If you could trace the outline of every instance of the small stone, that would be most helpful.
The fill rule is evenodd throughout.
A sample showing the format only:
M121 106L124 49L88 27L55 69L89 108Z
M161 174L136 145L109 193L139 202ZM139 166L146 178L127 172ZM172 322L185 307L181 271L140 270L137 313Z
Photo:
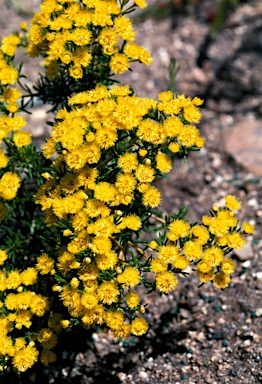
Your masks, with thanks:
M259 272L255 272L253 275L253 277L254 277L259 280L262 280L262 271L257 271Z
M126 374L122 372L119 372L118 375L118 379L119 377L120 381L124 382L126 379Z
M257 207L258 206L258 202L256 198L250 198L252 199L248 200L247 205L253 207Z
M255 312L257 317L258 317L262 316L262 306L261 308L257 308Z
M249 347L251 345L251 341L249 340L245 340L243 343L244 347Z
M244 121L226 130L224 138L225 142L226 151L232 155L237 162L256 175L261 176L262 174L262 154L261 150L262 142L262 120L251 120L249 121ZM248 131L248 135L246 134Z
M213 379L208 375L206 377L205 375L204 381L205 379L205 383L209 384L213 383Z
M252 247L250 243L247 243L244 247L243 249L239 250L234 250L234 252L237 257L240 261L244 261L253 259L254 257L254 255Z
M142 379L147 379L148 378L148 374L146 372L142 371L139 372L139 377Z
M230 370L229 373L231 376L236 377L237 376L237 372L233 370Z
M251 266L251 261L249 260L247 260L241 265L245 268L250 268Z

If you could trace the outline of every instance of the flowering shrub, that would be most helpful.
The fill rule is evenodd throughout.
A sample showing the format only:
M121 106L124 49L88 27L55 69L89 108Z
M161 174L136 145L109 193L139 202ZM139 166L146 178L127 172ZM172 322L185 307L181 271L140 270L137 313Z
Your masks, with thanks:
M179 274L186 277L190 264L202 284L210 281L219 288L227 287L235 267L235 262L226 255L234 249L240 249L245 245L244 233L253 233L253 227L247 222L240 227L235 212L242 206L234 196L226 196L225 207L214 207L209 215L203 217L201 224L190 224L185 218L187 210L182 207L177 214L164 218L158 208L161 202L161 192L154 183L172 170L173 159L201 149L205 141L195 125L200 121L202 99L174 94L170 91L160 93L157 100L138 97L130 86L118 85L113 75L125 72L135 60L147 65L153 60L146 49L134 43L135 35L131 21L126 15L138 6L146 6L143 0L137 0L129 7L126 1L104 0L44 0L40 13L35 14L29 32L25 23L20 26L20 31L4 38L0 47L0 138L3 146L0 152L0 209L1 231L0 258L0 356L2 375L25 372L38 361L46 365L55 362L58 339L65 333L72 332L78 324L85 328L102 326L119 338L144 335L149 327L142 315L145 311L146 302L136 291L136 286L144 286L147 293L157 290L165 295L177 288ZM54 117L52 132L40 152L31 144L31 134L23 129L26 125L25 114L37 99L51 106ZM14 64L17 48L23 49L30 57L41 56L45 70L33 88L29 88L23 75L22 66Z

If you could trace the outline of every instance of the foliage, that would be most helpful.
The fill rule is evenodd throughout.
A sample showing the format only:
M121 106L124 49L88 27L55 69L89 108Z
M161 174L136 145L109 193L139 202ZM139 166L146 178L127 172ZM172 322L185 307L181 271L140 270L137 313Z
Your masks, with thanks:
M156 186L156 181L171 171L175 158L201 149L205 142L195 125L200 121L202 99L175 94L170 91L160 93L157 100L137 96L130 86L117 85L113 75L125 72L135 60L147 65L153 60L146 49L134 43L135 35L131 21L126 15L138 6L145 7L144 0L136 0L133 5L112 0L45 0L41 6L41 11L33 17L30 29L23 22L19 32L3 38L0 50L0 138L2 142L0 153L0 218L1 222L0 253L0 334L0 358L3 377L32 372L40 363L47 365L55 362L67 335L77 335L79 331L102 326L121 340L132 335L141 336L147 332L149 323L142 317L146 307L146 298L135 289L139 286L144 287L145 294L156 290L165 295L177 288L179 275L186 277L190 270L196 273L201 283L211 282L219 288L228 287L235 262L226 256L233 249L241 249L245 243L243 233L252 233L253 227L246 222L240 228L235 213L242 206L234 196L227 196L225 207L214 207L209 215L203 217L201 224L188 222L185 218L187 210L183 208L169 217L163 217L158 208L161 202L161 192ZM25 113L29 113L36 99L48 104L54 115L51 137L46 140L40 153L31 143L31 134L23 129L26 125ZM19 47L31 57L42 56L45 70L33 88L29 88L23 73L23 65L15 65L15 55Z

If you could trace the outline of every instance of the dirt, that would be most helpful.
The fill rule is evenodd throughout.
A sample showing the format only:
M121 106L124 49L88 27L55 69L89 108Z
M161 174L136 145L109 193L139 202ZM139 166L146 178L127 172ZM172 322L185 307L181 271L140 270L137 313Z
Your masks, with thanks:
M37 379L37 383L157 383L175 384L230 383L262 383L262 260L261 224L262 220L262 180L258 173L253 173L245 168L245 161L236 160L224 145L230 134L230 129L240 123L246 122L246 134L249 135L249 121L262 122L262 85L261 66L262 44L262 5L260 1L242 1L227 17L216 36L209 45L204 56L203 47L210 30L218 2L205 0L188 2L186 9L178 8L180 1L153 2L148 10L136 14L134 22L138 32L137 41L151 50L154 60L151 67L135 65L132 72L122 77L122 83L131 83L136 92L143 96L154 97L169 86L169 67L171 58L176 58L180 68L176 77L175 91L187 95L204 97L205 102L200 130L207 140L205 148L201 152L192 154L185 166L182 160L177 161L169 178L165 179L160 186L163 192L162 210L176 212L182 205L191 207L188 219L200 220L213 204L221 201L226 194L235 194L242 202L241 219L256 225L256 232L248 240L245 250L232 255L237 262L237 268L229 288L219 291L209 284L199 287L195 277L181 278L177 291L167 296L152 293L144 299L149 304L145 316L150 325L147 336L139 338L133 337L123 342L99 331L88 334L76 356L69 351L64 353L63 367L52 367ZM27 1L0 1L1 8L0 23L1 34L5 34L16 27L26 16L18 15L17 10L24 15L29 8ZM31 123L32 131L37 127L36 140L46 135L43 123L46 116L40 107L36 107L36 121ZM40 1L33 1L31 5L37 7ZM256 153L251 149L250 155L255 159ZM33 72L37 73L37 67L32 67Z

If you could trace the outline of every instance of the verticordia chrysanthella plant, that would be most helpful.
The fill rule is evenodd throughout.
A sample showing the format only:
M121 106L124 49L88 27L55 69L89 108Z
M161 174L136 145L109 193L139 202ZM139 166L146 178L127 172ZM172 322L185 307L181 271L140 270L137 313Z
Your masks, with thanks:
M235 267L235 262L226 255L234 249L240 249L245 245L244 233L253 233L253 227L248 222L239 226L235 213L242 206L234 196L227 196L224 208L214 207L209 216L204 216L201 224L190 224L185 218L187 210L180 208L179 213L163 218L157 207L161 204L161 193L154 183L171 170L174 158L201 149L205 142L195 125L200 121L202 100L175 94L170 91L160 93L157 100L137 96L130 86L117 85L113 75L127 71L134 60L149 65L152 57L145 48L134 43L135 35L131 21L126 15L138 6L146 6L143 0L137 0L130 6L125 2L110 0L45 0L41 6L41 12L34 16L30 30L23 22L19 32L3 38L0 48L0 137L2 144L0 151L0 218L1 222L0 247L0 335L0 358L3 375L12 372L20 373L28 370L38 361L44 364L55 363L58 338L63 333L74 332L75 327L80 325L85 328L102 326L121 339L134 335L140 336L147 332L148 324L142 315L145 311L146 299L139 296L135 287L144 286L147 293L156 290L165 295L177 288L179 275L186 276L190 264L202 284L210 281L219 288L227 287ZM50 105L54 118L52 132L40 153L31 143L31 134L23 129L26 125L25 113L32 107L36 99ZM22 49L31 57L42 56L46 74L41 74L33 89L29 88L22 73L22 65L15 65L16 48Z

